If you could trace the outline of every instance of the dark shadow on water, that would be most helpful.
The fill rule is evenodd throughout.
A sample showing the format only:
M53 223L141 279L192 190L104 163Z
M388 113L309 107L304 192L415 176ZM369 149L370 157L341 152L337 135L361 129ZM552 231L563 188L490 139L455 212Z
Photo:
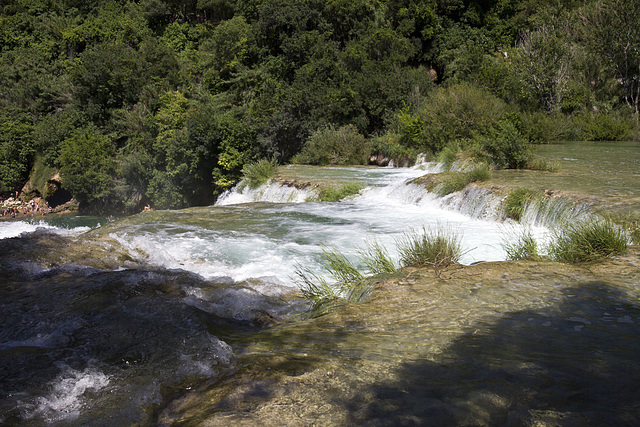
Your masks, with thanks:
M402 365L398 373L401 381L374 383L357 398L347 403L352 425L591 425L638 425L640 421L640 308L637 300L631 301L610 285L593 282L564 289L562 298L547 308L535 311L516 311L507 313L498 321L488 325L484 324L460 337L435 360L420 360Z

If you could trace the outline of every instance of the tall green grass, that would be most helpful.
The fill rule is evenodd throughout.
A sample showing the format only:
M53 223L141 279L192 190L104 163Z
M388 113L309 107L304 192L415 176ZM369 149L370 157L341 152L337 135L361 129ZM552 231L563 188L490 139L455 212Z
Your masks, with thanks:
M435 230L430 228L423 227L421 232L413 230L405 234L396 242L402 266L432 267L438 277L449 267L458 263L463 254L460 234L455 231L445 227L439 227Z
M516 221L520 221L524 212L526 205L535 199L538 199L544 197L543 193L538 190L534 190L526 188L516 188L508 194L502 203L502 208L506 216Z
M338 202L348 197L357 195L363 188L361 184L356 182L347 182L338 187L329 186L321 187L319 190L319 200L323 202Z
M462 190L469 184L473 182L487 181L491 178L492 173L488 166L484 163L474 164L471 170L464 172L447 172L443 180L436 186L435 191L439 196L443 197L449 194Z
M525 230L520 233L508 233L502 240L501 245L505 251L507 256L506 259L511 261L524 260L529 260L534 261L542 258L538 250L538 245L530 230Z
M375 275L379 274L392 273L398 269L395 263L391 258L387 249L375 239L373 242L368 242L366 248L362 248L358 251L364 264L367 266L370 274Z
M557 262L576 263L598 260L609 256L625 253L628 247L629 238L625 230L608 219L597 218L581 220L571 223L565 223L553 230L552 242L549 247L549 257Z

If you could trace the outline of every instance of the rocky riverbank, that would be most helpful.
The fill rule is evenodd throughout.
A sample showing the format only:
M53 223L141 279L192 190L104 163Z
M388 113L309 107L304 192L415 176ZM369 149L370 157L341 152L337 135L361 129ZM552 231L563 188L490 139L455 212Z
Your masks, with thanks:
M10 197L5 200L0 197L0 220L28 218L40 217L54 213L65 213L76 212L78 209L78 203L73 199L55 207L51 207L46 200L41 197L32 198L27 201L14 197Z

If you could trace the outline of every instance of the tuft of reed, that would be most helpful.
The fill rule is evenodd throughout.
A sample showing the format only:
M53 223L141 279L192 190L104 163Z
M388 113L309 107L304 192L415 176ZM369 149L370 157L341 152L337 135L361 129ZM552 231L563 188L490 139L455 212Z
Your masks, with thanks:
M542 259L538 251L538 245L530 230L524 230L521 234L511 233L506 236L501 243L501 244L507 255L507 260L515 261L520 260L525 260L536 261Z
M423 227L422 232L418 232L414 230L404 234L396 243L400 254L401 263L403 266L432 267L438 277L450 266L458 263L463 254L461 243L461 236L455 231L448 228L439 227L435 230L429 228Z
M319 200L323 202L338 202L348 197L357 195L363 188L362 185L356 182L348 182L337 188L329 186L330 187L322 187L319 191Z
M312 301L312 308L309 314L310 317L317 317L325 314L349 302L360 302L366 300L371 295L373 286L341 252L323 246L321 257L322 265L334 281L332 283L304 267L298 265L295 272L298 277L296 281L304 297Z
M251 189L257 188L264 184L276 175L278 164L276 158L270 160L266 159L261 159L252 163L245 164L242 169L242 174L243 178L241 183L242 187L247 186Z
M556 172L560 169L558 161L551 161L542 157L538 157L536 156L527 162L525 168L531 170L539 171Z
M629 238L625 230L608 219L596 218L582 219L572 223L567 222L552 230L552 241L549 248L549 255L551 259L561 262L574 263L592 261L618 254L624 254L628 248Z
M480 182L489 180L492 176L492 171L486 163L480 163L474 165L472 169L466 173L469 182Z
M528 204L535 200L543 198L542 192L526 188L516 188L515 190L511 191L502 203L502 207L506 217L510 218L516 221L520 221L527 205Z
M443 180L436 187L435 192L442 197L455 192L460 191L472 182L476 182L490 180L492 173L488 166L484 163L473 165L473 168L467 172L447 172Z
M367 243L367 247L358 249L362 261L367 267L370 275L375 275L395 272L398 269L395 263L390 257L387 249L376 240Z

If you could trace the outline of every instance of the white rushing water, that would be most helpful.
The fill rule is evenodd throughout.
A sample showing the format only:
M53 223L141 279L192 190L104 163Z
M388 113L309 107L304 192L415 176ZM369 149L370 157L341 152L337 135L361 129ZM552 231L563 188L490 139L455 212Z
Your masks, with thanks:
M155 212L153 219L115 231L110 235L132 250L141 250L148 254L150 263L165 267L185 269L209 278L224 277L237 281L258 278L265 282L294 287L296 266L302 266L320 274L324 273L319 261L323 246L334 248L356 261L359 249L374 239L386 246L397 260L396 241L406 233L429 228L446 227L461 234L464 250L463 263L504 260L506 256L501 244L502 240L522 226L516 225L506 227L490 215L475 215L458 212L459 207L448 198L438 198L420 187L405 183L411 179L440 169L436 165L413 168L327 168L324 173L344 179L360 181L366 187L354 198L337 203L303 202L310 194L288 187L277 189L278 184L269 184L258 189L227 193L216 206L169 212ZM533 227L533 235L542 239L547 229Z
M4 239L8 238L17 237L24 233L28 233L33 232L39 229L43 229L64 235L75 236L87 231L91 228L90 227L84 226L68 228L54 226L49 224L44 221L33 222L25 221L2 221L0 224L0 239Z

